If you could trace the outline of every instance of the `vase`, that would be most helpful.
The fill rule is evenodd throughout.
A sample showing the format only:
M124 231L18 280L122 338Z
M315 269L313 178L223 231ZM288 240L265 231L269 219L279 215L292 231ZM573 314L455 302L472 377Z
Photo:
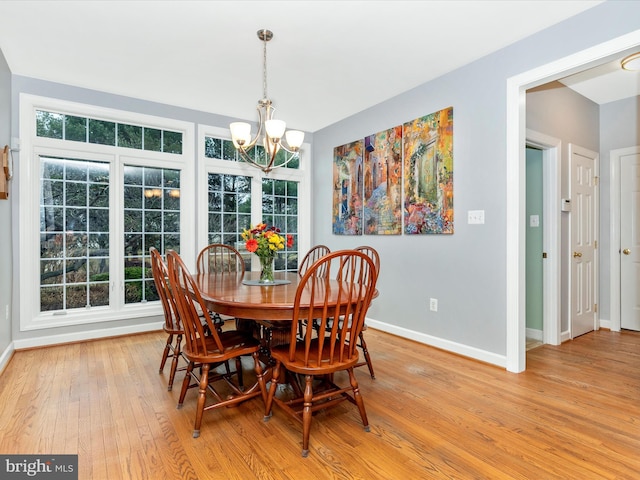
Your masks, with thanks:
M259 256L261 266L260 283L274 283L274 257L269 256L267 257Z

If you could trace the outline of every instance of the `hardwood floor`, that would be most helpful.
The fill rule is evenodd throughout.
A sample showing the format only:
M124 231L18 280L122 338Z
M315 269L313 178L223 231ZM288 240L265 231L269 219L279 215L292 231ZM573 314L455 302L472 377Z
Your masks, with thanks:
M4 454L79 454L79 479L350 479L639 479L640 472L640 333L597 331L556 347L544 345L527 352L527 372L516 374L370 329L366 333L376 372L376 380L371 380L365 367L356 370L372 430L364 433L356 407L347 403L317 415L312 426L309 458L300 458L301 426L275 408L271 421L263 422L263 404L259 397L233 408L205 412L200 439L192 438L196 391L189 392L182 410L175 409L183 372L177 374L173 392L167 392L168 366L162 376L157 373L165 335L155 333L16 352L0 379L0 451Z

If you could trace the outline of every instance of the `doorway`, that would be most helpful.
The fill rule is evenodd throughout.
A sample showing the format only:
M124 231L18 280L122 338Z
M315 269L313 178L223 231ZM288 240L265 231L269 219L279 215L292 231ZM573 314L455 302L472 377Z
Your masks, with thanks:
M547 255L543 248L543 150L527 145L526 152L526 250L525 259L526 281L526 347L527 351L542 344L543 336L543 258Z
M522 253L525 249L524 215L525 191L526 98L526 90L583 70L587 66L605 62L609 56L617 55L621 52L640 46L640 30L638 30L536 68L511 77L507 79L507 113L506 124L507 156L506 175L507 193L506 198L507 212L506 219L507 231L506 254L506 317L507 321L506 344L506 369L512 372L523 372L526 367L526 345L525 336L526 328L524 302L526 297L524 264Z
M638 192L640 188L638 176L640 169L640 146L611 150L610 216L611 220L610 231L611 246L610 253L610 266L611 270L610 281L610 326L612 331L619 331L623 329L640 330L640 311L637 292L639 287L638 264L640 257L640 245L638 245L637 222L631 221L631 216L640 209Z

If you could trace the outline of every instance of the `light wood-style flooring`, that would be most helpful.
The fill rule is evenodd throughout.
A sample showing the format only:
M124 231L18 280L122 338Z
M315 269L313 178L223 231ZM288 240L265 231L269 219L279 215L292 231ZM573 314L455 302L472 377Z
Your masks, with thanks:
M313 418L309 458L301 458L301 426L275 408L270 422L263 422L263 406L260 396L239 406L205 412L200 438L192 438L196 391L191 390L181 411L176 406L183 373L178 373L173 391L167 391L168 365L163 374L157 374L165 334L152 333L16 352L0 379L0 452L4 454L79 454L79 479L226 479L536 479L639 479L640 471L640 333L596 331L559 346L542 346L527 352L527 372L517 374L370 329L366 333L378 378L371 380L365 367L356 371L372 430L364 433L356 407L346 402Z

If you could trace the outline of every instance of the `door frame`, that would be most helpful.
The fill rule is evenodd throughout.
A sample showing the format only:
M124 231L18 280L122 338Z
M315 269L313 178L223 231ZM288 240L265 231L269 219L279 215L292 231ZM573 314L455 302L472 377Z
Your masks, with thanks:
M534 147L542 150L543 178L543 250L547 255L543 262L543 343L557 345L561 344L561 303L560 299L561 277L561 221L560 212L561 186L560 182L561 174L561 163L562 142L558 139L527 128L526 135L526 146Z
M609 211L610 217L610 311L609 330L617 332L621 330L621 284L620 273L621 275L620 256L621 243L620 226L620 206L621 180L620 176L621 164L621 157L634 154L640 154L640 146L636 146L619 149L610 150L610 207Z
M506 303L505 307L506 329L506 370L517 373L524 371L526 367L525 278L524 252L526 239L524 223L526 198L525 193L526 96L526 90L606 62L609 57L640 45L640 29L613 39L508 78L506 88L506 245L505 253L506 271Z

